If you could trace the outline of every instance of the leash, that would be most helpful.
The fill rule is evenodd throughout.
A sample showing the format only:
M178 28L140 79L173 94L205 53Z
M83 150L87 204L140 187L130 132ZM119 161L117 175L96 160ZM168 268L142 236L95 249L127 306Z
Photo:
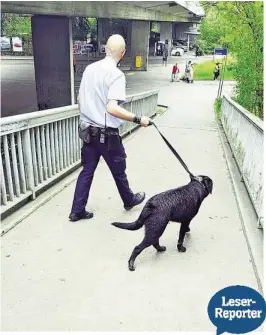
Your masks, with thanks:
M180 156L168 141L160 131L156 125L153 121L150 121L149 126L152 125L154 126L163 139L164 141L167 145L174 155L179 161L186 171L192 178L195 177L190 171L185 163Z

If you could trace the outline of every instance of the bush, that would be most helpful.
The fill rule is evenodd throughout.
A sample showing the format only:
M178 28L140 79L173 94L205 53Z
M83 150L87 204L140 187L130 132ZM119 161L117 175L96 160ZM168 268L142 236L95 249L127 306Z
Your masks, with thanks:
M199 64L195 64L194 69L194 80L213 80L213 72L215 65L216 64L212 61L208 61ZM228 64L226 67L224 76L224 80L234 80L234 74L235 68L234 61L229 58L228 60ZM222 73L222 66L220 66L220 76Z
M217 119L220 120L221 120L221 110L222 102L222 98L217 98L214 103L214 109L216 116Z

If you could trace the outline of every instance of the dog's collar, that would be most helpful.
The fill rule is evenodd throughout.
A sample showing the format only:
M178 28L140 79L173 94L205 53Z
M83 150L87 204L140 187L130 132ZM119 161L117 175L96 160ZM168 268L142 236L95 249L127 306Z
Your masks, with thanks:
M203 179L201 178L203 177L197 176L192 176L191 179L194 180L195 180L201 183Z
M196 181L200 183L206 190L209 195L210 193L206 185L202 182L203 180L203 178L199 176L193 176L191 179Z

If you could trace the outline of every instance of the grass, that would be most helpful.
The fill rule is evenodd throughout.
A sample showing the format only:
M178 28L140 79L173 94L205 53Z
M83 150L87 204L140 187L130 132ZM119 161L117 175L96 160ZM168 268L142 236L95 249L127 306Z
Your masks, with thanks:
M161 107L157 107L156 113L157 115L161 115L165 110L165 109Z
M194 80L213 80L213 72L215 65L215 63L211 60L203 63L197 64L194 65ZM233 71L234 65L234 61L230 58L228 58L227 66L225 71L224 80L234 80ZM220 66L220 76L222 73L223 69L221 63Z
M217 98L215 101L214 105L214 109L216 116L217 119L220 120L221 120L221 112L222 98Z

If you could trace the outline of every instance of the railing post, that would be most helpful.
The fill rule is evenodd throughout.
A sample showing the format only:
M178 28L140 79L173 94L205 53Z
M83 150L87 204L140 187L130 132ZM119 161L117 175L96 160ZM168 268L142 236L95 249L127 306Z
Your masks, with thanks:
M30 134L29 129L27 129L23 132L22 136L22 140L24 159L26 176L28 189L33 192L32 193L32 199L36 198L35 192L34 177L33 165L32 160L32 154L31 147Z

